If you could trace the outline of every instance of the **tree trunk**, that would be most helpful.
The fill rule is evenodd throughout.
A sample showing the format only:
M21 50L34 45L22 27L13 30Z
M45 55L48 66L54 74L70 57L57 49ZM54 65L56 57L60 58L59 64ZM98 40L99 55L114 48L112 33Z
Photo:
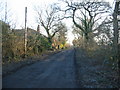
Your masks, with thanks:
M85 48L87 48L89 43L89 38L88 33L85 33L84 37L85 39L84 38L85 42L84 40L85 44Z
M50 37L48 37L48 41L52 49L52 38Z

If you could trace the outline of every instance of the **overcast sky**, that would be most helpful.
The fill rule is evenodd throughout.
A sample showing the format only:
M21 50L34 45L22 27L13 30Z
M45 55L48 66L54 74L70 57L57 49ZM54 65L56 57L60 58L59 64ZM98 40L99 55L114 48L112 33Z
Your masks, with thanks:
M36 21L36 13L34 9L35 6L39 6L44 9L45 5L47 6L53 3L58 2L58 0L0 0L0 3L1 1L4 8L5 6L5 2L7 2L7 7L8 13L7 17L8 15L8 19L10 19L15 22L17 22L17 24L16 28L23 28L24 26L24 22L25 20L24 21L25 15L25 8L26 6L28 10L27 11L27 26L31 28L36 29L38 24ZM68 43L69 41L72 45L72 39L73 41L74 37L70 29L70 27L69 27L68 38ZM72 24L71 20L65 20L65 22L68 26L71 26ZM3 11L2 9L2 16L0 16L4 19L5 12L5 8ZM44 34L46 34L43 28L41 26L41 32ZM111 3L112 5L113 3L113 1L115 0L105 0Z

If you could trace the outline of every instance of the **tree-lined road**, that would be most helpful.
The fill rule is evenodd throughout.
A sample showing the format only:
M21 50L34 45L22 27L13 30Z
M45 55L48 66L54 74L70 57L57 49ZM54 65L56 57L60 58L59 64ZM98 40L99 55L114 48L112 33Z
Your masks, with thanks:
M75 74L74 59L74 49L69 49L71 50L66 50L52 56L48 59L44 60L41 61L33 64L29 66L22 68L16 72L3 78L3 88L77 88L77 86L75 78Z

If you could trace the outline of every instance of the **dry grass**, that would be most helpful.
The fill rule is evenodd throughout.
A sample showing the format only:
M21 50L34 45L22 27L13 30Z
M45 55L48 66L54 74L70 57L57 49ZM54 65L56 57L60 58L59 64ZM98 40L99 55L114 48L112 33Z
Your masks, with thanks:
M88 50L80 49L81 48L77 49L76 53L76 57L77 69L79 70L77 70L79 77L80 85L81 83L83 87L88 88L115 88L113 87L117 88L119 87L118 82L118 74L114 69L113 71L112 66L109 65L107 60L109 60L105 58L110 57L108 56L112 54L107 54L107 55L104 53L102 52L107 52L110 50L106 51L102 50L101 52L101 49L95 50Z

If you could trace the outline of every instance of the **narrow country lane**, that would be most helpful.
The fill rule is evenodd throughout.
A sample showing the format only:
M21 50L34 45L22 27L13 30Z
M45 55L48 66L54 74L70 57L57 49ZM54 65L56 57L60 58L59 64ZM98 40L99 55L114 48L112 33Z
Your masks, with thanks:
M69 49L71 50L66 50L52 56L48 59L44 60L41 61L33 64L29 66L22 68L16 72L3 78L3 88L77 88L77 86L75 78L76 75L75 74L74 57L74 49Z

